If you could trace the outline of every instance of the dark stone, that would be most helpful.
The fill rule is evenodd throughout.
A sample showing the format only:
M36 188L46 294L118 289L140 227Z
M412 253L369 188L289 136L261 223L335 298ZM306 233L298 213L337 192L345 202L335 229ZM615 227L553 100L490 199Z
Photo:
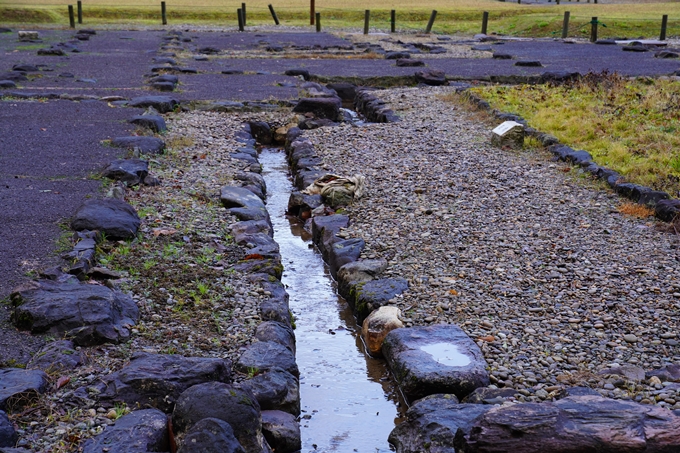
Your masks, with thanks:
M80 34L93 36L97 34L96 30L92 29L81 29L76 33Z
M42 56L66 56L66 54L63 49L57 48L49 48L47 49L41 49L37 51L37 55Z
M301 439L300 426L295 415L276 410L262 410L262 429L264 437L275 452L280 453L294 453L301 450Z
M139 150L139 153L144 154L162 154L165 148L165 142L159 138L144 136L131 136L129 137L117 137L111 140L111 145L115 147L123 148L131 150Z
M221 189L221 202L225 208L245 208L250 209L263 210L267 212L263 201L249 190L241 187L230 186L226 186ZM260 220L258 219L247 219L250 220Z
M430 395L440 393L453 393L459 398L463 398L479 387L489 386L489 377L486 370L487 365L479 348L473 340L468 337L462 329L455 325L441 324L427 327L400 328L391 331L385 338L382 350L388 364L404 395L411 401Z
M310 74L308 70L302 69L287 69L284 74L288 76L302 76L304 80L308 81L310 78Z
M616 45L616 40L612 39L599 39L601 40L597 40L594 44L601 45Z
M486 387L481 387L476 389L462 400L463 403L476 404L502 404L507 399L512 399L517 392L514 388L508 388L494 389Z
M542 65L540 61L532 60L525 60L523 61L517 61L513 64L516 66L525 67L542 67Z
M201 420L208 418L217 418L230 424L237 438L247 453L263 453L265 441L261 433L261 417L259 404L251 392L222 382L209 382L192 386L181 394L177 402L172 416L173 424L179 432L183 432Z
M201 53L208 55L213 55L218 54L220 53L220 49L210 46L205 46L207 47L202 47L198 49L198 52Z
M338 270L344 265L358 260L365 245L365 241L359 237L350 239L338 241L333 244L330 250L328 262L330 272L334 279L336 279Z
M179 81L179 80L178 76L169 74L165 74L153 77L150 81L154 83L157 82L167 82L171 83L175 86Z
M650 190L646 187L631 183L619 183L614 186L614 191L620 195L630 199L636 202L641 198L642 194Z
M248 123L250 127L252 136L262 145L270 145L273 141L273 136L271 128L269 124L265 122L261 121L252 121Z
M541 74L541 82L544 83L550 82L555 83L561 83L578 79L581 75L577 72L563 71L547 71Z
M425 66L425 65L424 61L420 60L412 59L397 59L396 64L397 67L421 67Z
M16 443L19 437L15 430L13 425L6 413L0 409L0 447L13 447Z
M546 147L554 145L559 144L559 139L556 137L550 134L544 133L537 135L537 139L541 142L542 146Z
M637 201L638 203L649 206L653 208L662 200L666 200L670 198L669 194L663 191L648 190L641 193L640 197Z
M300 122L298 126L302 130L311 130L316 129L322 127L328 127L337 126L337 123L328 119L307 119Z
M242 70L236 70L233 69L229 70L225 70L221 71L222 74L229 75L237 75L244 74L244 71Z
M16 64L18 65L13 65L12 69L13 71L28 72L39 72L39 68L33 65L27 64Z
M598 396L566 397L555 402L518 404L498 407L488 411L478 417L471 429L462 435L458 435L456 447L465 452L511 451L518 453L542 451L557 453L588 452L617 453L626 451L663 452L675 451L680 443L680 418L663 408L652 405L643 405L628 401L609 399Z
M186 357L178 355L135 353L129 364L120 370L103 377L99 399L117 402L124 402L131 406L141 405L155 407L165 412L171 411L175 403L183 392L190 387L202 383L214 381L227 383L231 381L231 362L226 359L191 357Z
M326 85L326 88L335 91L340 98L344 101L353 101L356 95L357 85L350 83L337 82L335 83L330 83Z
M38 395L44 393L47 389L49 378L43 371L37 370L27 370L16 368L4 368L0 370L0 411L10 411L17 410L35 401Z
M262 342L273 342L278 343L286 347L295 355L295 336L292 328L288 324L271 321L265 321L258 325L255 335L255 338Z
M557 159L562 161L566 161L567 156L575 152L576 151L568 146L560 144L556 144L549 147L548 149Z
M325 234L332 234L333 236L343 228L346 228L349 224L349 216L337 214L336 215L326 216L317 216L312 218L312 231L313 241L318 247L322 239Z
M671 58L680 58L680 54L676 52L670 51L662 51L655 53L655 57L658 58L664 59Z
M287 211L290 215L297 216L303 216L307 218L311 217L311 211L316 208L322 205L323 201L321 195L309 195L296 191L291 193L288 204Z
M155 57L152 59L155 63L162 64L168 64L174 66L178 64L176 60L172 58L168 57ZM172 76L175 77L177 76Z
M579 165L581 166L585 163L592 162L592 156L586 151L582 150L578 150L571 153L569 153L565 156L565 160L575 165Z
M1 75L0 74L0 79L5 80L7 80L15 82L23 82L28 81L28 79L24 73L14 71L12 72L5 73Z
M222 420L215 418L206 418L199 421L188 430L184 438L182 445L178 451L180 453L245 453L245 451L235 436L232 428L230 424Z
M182 73L193 74L197 74L198 72L199 71L195 68L189 67L181 67L176 69Z
M664 221L670 222L675 220L680 212L680 200L676 199L672 199L668 200L662 200L657 203L655 207L655 216Z
M166 124L162 116L158 115L138 115L130 118L130 123L143 127L147 128L156 133L165 132L167 129Z
M227 211L241 221L250 221L252 220L257 221L264 220L270 223L271 221L269 215L265 207L259 208L251 208L246 207L242 208L231 208ZM253 194L253 196L257 198L257 196Z
M40 280L15 290L11 295L12 304L16 307L12 314L12 320L19 329L27 329L34 333L45 333L72 338L75 344L82 346L89 346L108 342L117 343L127 340L130 336L129 327L135 324L139 316L138 307L131 297L121 292L112 290L104 286L81 283L74 277L60 281Z
M294 108L293 111L297 113L312 113L318 118L326 118L336 122L340 117L339 113L342 106L341 98L335 97L325 97L323 98L305 98L301 99Z
M266 51L271 52L283 52L284 50L285 49L281 46L275 45L270 45L265 48Z
M12 29L5 27L0 27L0 33L11 33L12 31Z
M173 97L167 96L143 96L134 98L130 102L128 106L144 108L152 107L161 114L174 111L179 105L179 101Z
M63 78L74 78L75 76L74 74L70 73L61 73L57 76Z
M386 278L382 279L375 279L358 285L349 291L353 295L348 302L353 309L360 323L373 311L380 307L388 304L389 300L402 293L408 289L408 282L402 278Z
M265 371L275 368L281 368L290 373L295 377L299 377L299 371L293 353L286 347L278 343L270 342L255 342L247 347L234 365L235 370L246 373L250 370Z
M250 379L243 381L239 387L249 390L255 396L262 410L281 410L296 416L300 414L300 404L299 383L297 378L288 372L280 368L273 368L265 372L257 374Z
M623 51L634 52L647 52L650 50L649 49L643 46L637 45L630 45L626 46L623 46L622 49Z
M374 260L364 260L347 263L339 269L337 275L338 293L347 300L352 299L352 288L358 285L372 280L378 277L387 267L387 261L383 259L376 259Z
M244 234L239 236L236 241L237 244L246 247L245 251L246 255L258 255L265 259L280 259L278 243L270 236L266 233L257 233L253 234Z
M397 452L404 453L422 453L427 451L441 453L455 453L459 451L455 446L457 436L469 434L475 420L481 415L490 410L493 406L477 404L459 404L455 395L433 395L422 399L414 403L406 413L406 420L397 426L390 434L388 439L390 443L396 447Z
M415 79L417 83L422 83L426 85L435 86L439 86L444 85L447 83L444 71L436 70L424 70L422 71L417 71L415 74Z
M270 225L265 221L260 220L258 221L247 221L237 222L231 225L232 234L236 237L246 234L265 233L272 237L273 237L273 232Z
M513 58L512 55L504 53L498 52L494 52L492 56L493 59L508 60L512 59Z
M491 46L473 46L472 45L471 50L475 51L479 51L492 52L493 50Z
M7 89L17 88L16 87L16 85L13 81L9 80L0 80L0 88Z
M88 200L79 207L74 216L71 222L71 228L76 231L87 230L96 230L106 235L108 239L118 240L123 239L130 239L135 238L141 221L133 207L127 203L117 199L109 198L101 200Z
M170 451L167 416L162 412L156 409L146 409L134 411L118 419L114 425L107 426L103 432L97 436L86 441L83 446L82 453L100 453L105 452L128 453L163 452Z
M280 261L280 257L275 258L263 259L249 259L240 261L232 267L235 271L246 274L253 273L264 273L272 276L277 279L281 279L283 270Z
M148 174L148 162L140 159L122 159L111 162L107 168L103 171L103 176L112 179L121 181L131 185L139 184L145 179Z
M243 161L249 165L256 165L259 163L258 162L257 158L252 156L252 155L244 153L231 153L230 156L232 159L239 160Z
M652 377L658 377L661 381L676 382L680 382L680 365L672 364L656 370L647 371L646 376L648 379ZM680 200L671 200L676 201L680 204Z
M387 52L385 55L385 59L395 60L404 59L410 59L411 55L407 52L400 51L397 51L393 52Z
M59 340L47 344L31 358L27 365L27 369L36 369L46 372L44 373L70 372L85 362L85 357L81 351L76 351L73 341L69 340Z

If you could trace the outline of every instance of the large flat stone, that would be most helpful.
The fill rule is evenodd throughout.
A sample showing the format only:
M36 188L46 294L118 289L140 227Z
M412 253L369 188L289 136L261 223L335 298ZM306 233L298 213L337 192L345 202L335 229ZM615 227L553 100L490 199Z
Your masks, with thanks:
M432 394L445 393L454 394L461 399L477 388L489 385L489 377L486 369L487 365L479 348L457 325L436 325L427 327L419 327L395 329L386 336L383 345L383 353L392 372L406 397L412 401Z
M130 333L129 328L136 323L139 316L138 307L131 297L121 292L112 290L104 286L85 284L73 277L59 281L41 280L16 289L10 296L15 308L11 319L19 329L27 329L34 333L46 333L57 336L71 338L76 345L87 346L105 343L117 343L128 340Z
M170 451L169 442L167 416L162 412L156 409L146 409L132 412L118 419L114 425L108 427L99 435L86 441L82 449L83 453L100 453L104 452L129 453L156 452L165 452Z
M7 411L18 408L30 403L38 394L42 394L46 391L49 380L48 376L43 372L39 370L27 370L15 368L5 368L0 370L0 411Z
M100 200L88 200L79 207L74 216L71 222L71 228L76 231L89 230L96 230L106 235L107 239L119 240L120 239L131 239L135 237L139 228L141 221L133 207L129 204L123 201L111 198Z

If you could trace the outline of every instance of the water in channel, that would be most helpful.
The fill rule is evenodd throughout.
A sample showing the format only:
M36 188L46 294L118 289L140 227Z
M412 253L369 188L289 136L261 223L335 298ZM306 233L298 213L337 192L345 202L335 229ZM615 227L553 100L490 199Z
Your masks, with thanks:
M383 361L372 358L365 354L359 328L346 302L337 295L332 279L320 255L312 246L310 235L304 231L299 220L285 216L292 185L288 177L288 169L284 151L277 149L264 149L259 156L268 193L267 206L275 231L275 240L279 243L284 269L282 280L290 297L290 307L295 317L297 346L296 357L300 372L302 452L379 453L391 451L387 439L390 432L399 421L405 407Z

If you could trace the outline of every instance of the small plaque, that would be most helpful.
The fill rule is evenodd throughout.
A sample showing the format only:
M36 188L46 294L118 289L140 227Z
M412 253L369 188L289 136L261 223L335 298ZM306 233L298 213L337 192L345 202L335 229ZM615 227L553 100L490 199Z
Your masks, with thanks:
M497 135L502 136L506 133L512 129L517 126L523 127L521 124L514 121L505 121L494 129L493 130L492 132Z

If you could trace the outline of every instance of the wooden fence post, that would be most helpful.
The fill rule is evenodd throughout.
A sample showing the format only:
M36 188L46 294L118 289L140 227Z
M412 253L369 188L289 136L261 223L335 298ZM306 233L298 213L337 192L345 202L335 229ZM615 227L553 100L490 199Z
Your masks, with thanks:
M391 33L395 33L396 29L396 10L391 10L390 14L391 26Z
M241 8L239 8L238 10L237 8L238 27L240 32L243 32L244 30L243 12Z
M367 35L369 32L370 14L370 10L365 10L364 26L363 33L365 35Z
M83 23L82 14L82 2L83 1L79 0L77 2L77 8L78 24L82 24Z
M74 11L73 5L68 5L69 19L70 24L70 28L75 28L75 24Z
M426 28L425 33L428 34L430 33L436 17L438 11L434 10L432 12Z
M163 25L167 25L167 19L166 6L166 2L164 1L161 2L161 7L162 23Z
M668 15L663 15L662 18L662 22L660 36L660 40L662 41L666 40L666 33L667 29Z
M481 33L485 35L487 34L487 30L489 14L488 12L484 11L483 14L482 22L482 26Z
M243 24L245 28L246 25L246 21L247 23L246 16L246 3L242 3L241 5Z
M315 0L310 0L310 25L314 25L315 23Z
M591 33L590 42L595 42L597 41L597 37L598 29L597 31L598 23L598 18L596 17L592 17L591 24Z
M563 22L562 35L562 39L566 39L568 36L570 13L569 11L565 11L564 14Z
M273 19L276 25L279 25L280 23L278 18L276 14L272 4L269 4L268 7L272 16Z
M320 17L320 13L315 13L316 31L316 32L320 32L321 30L321 24Z

